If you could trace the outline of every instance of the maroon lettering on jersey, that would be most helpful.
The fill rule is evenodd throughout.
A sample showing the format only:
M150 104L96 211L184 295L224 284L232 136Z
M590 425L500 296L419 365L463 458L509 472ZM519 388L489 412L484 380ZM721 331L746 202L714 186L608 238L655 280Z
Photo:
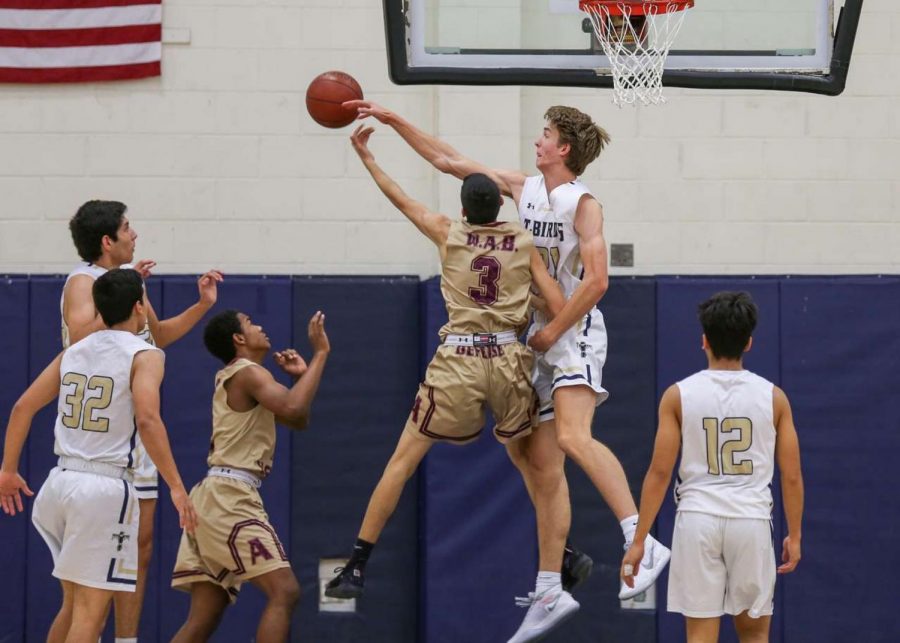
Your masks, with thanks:
M479 246L480 238L478 234L472 233L467 233L467 245L477 247Z
M483 245L483 249L492 250L496 249L496 242L494 236L487 236Z
M507 235L502 238L500 250L504 251L515 251L515 235Z
M255 565L257 557L261 557L266 560L272 560L273 556L259 538L253 538L248 541L250 547L251 561L251 565Z
M417 396L413 406L412 413L412 420L414 423L418 423L418 417L421 405L421 397Z

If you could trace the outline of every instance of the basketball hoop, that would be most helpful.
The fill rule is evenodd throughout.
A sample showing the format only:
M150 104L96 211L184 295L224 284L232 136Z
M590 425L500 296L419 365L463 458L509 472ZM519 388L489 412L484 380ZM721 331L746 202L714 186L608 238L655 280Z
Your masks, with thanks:
M662 80L666 58L686 16L685 10L694 6L694 0L579 0L579 8L589 15L594 32L610 63L613 80L616 105L636 104L638 100L644 105L664 103Z

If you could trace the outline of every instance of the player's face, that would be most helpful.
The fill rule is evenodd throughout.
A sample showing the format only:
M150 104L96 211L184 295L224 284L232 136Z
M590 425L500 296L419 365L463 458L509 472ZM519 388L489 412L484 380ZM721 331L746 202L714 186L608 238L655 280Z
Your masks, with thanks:
M561 150L559 144L559 133L556 127L550 121L546 122L541 134L535 142L536 152L536 167L541 170L551 167L561 161Z
M254 324L250 317L242 313L239 313L239 318L241 325L242 333L245 339L247 348L253 350L258 349L267 350L271 348L270 340L260 325Z
M136 231L132 228L127 217L123 217L117 232L117 239L113 241L110 253L116 264L121 265L133 262L136 244L137 235Z

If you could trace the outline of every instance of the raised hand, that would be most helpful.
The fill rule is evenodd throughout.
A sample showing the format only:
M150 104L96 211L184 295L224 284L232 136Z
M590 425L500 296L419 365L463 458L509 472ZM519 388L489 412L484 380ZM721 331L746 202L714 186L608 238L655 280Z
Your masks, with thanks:
M202 275L198 280L198 289L200 297L200 302L208 307L212 307L217 301L217 285L224 280L223 274L217 270L210 270Z
M374 160L374 156L368 148L368 139L375 130L371 126L361 125L351 134L351 142L354 149L362 160Z
M349 110L356 109L358 114L357 119L363 119L371 116L383 123L387 123L390 116L390 111L374 102L366 100L353 100L342 103L343 108Z
M308 334L309 340L315 353L326 353L330 352L330 343L326 333L324 324L325 320L325 316L323 312L317 311L310 320L308 326Z
M12 473L0 471L0 506L5 514L13 516L18 512L23 512L24 508L21 493L23 493L27 496L33 496L34 492L29 487L22 477L17 473Z
M139 273L142 279L148 279L152 274L152 270L157 264L155 261L147 259L141 259L133 265L133 269Z
M275 352L273 356L276 363L285 373L293 377L298 378L302 376L308 368L307 364L295 349L286 349L286 350Z

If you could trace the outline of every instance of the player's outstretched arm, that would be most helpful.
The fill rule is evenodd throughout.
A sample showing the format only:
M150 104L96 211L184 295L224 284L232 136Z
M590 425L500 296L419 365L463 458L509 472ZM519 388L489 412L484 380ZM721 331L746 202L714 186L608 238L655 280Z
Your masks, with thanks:
M531 270L533 282L541 296L546 310L541 310L551 319L558 315L565 305L565 297L558 283L550 275L538 251L533 247L531 255Z
M804 501L804 490L801 470L799 442L788 399L783 390L775 386L773 394L773 407L776 430L776 455L781 477L782 494L788 534L783 543L782 565L778 567L778 573L789 573L795 570L801 558L801 526Z
M376 162L374 156L368 146L369 139L374 129L360 124L351 137L351 143L355 151L381 191L419 230L443 251L449 234L450 220L444 215L432 212L423 204L409 197L402 189Z
M659 412L659 421L651 463L644 480L640 499L639 518L632 544L624 556L620 573L623 580L630 587L634 587L633 572L638 569L644 553L644 542L659 512L674 469L681 442L681 397L677 385L672 385L665 392L660 403Z
M160 351L147 350L136 354L133 359L131 387L134 405L136 426L146 451L169 487L172 501L179 515L179 525L192 534L197 523L197 515L182 481L172 454L166 428L160 416L160 396L159 392L164 372L164 356Z
M157 346L163 348L175 342L189 332L217 302L217 287L225 278L219 270L211 270L198 277L198 286L199 296L197 302L183 311L179 315L163 320L159 320L148 298L145 295L145 301L148 308L148 321L151 333Z
M308 326L308 334L314 353L308 365L303 360L293 349L282 351L275 353L275 362L286 372L297 379L290 389L277 382L269 371L263 367L251 367L240 370L232 379L232 386L239 386L262 406L274 413L278 422L295 429L304 429L308 426L312 403L318 389L330 349L330 344L324 326L325 314L318 310L310 320Z
M94 305L92 290L94 279L86 275L75 275L69 280L64 289L63 300L63 316L68 329L70 346L94 332L106 328Z
M592 197L586 194L581 198L576 211L574 226L579 238L579 249L584 271L582 280L558 315L529 340L529 346L538 351L546 351L561 337L563 333L595 307L608 288L608 273L606 244L603 234L603 213L601 205Z
M493 180L504 195L513 197L517 204L526 177L522 172L516 171L491 169L462 155L454 148L445 142L417 128L405 119L372 101L362 100L353 100L343 104L344 108L357 109L360 118L373 117L383 123L391 126L416 152L440 171L462 179L473 173L483 173Z
M44 407L58 397L60 385L60 368L62 353L60 353L33 382L13 406L7 426L2 461L0 468L0 506L6 514L13 515L24 510L21 493L30 496L35 495L18 472L21 454L35 415Z

